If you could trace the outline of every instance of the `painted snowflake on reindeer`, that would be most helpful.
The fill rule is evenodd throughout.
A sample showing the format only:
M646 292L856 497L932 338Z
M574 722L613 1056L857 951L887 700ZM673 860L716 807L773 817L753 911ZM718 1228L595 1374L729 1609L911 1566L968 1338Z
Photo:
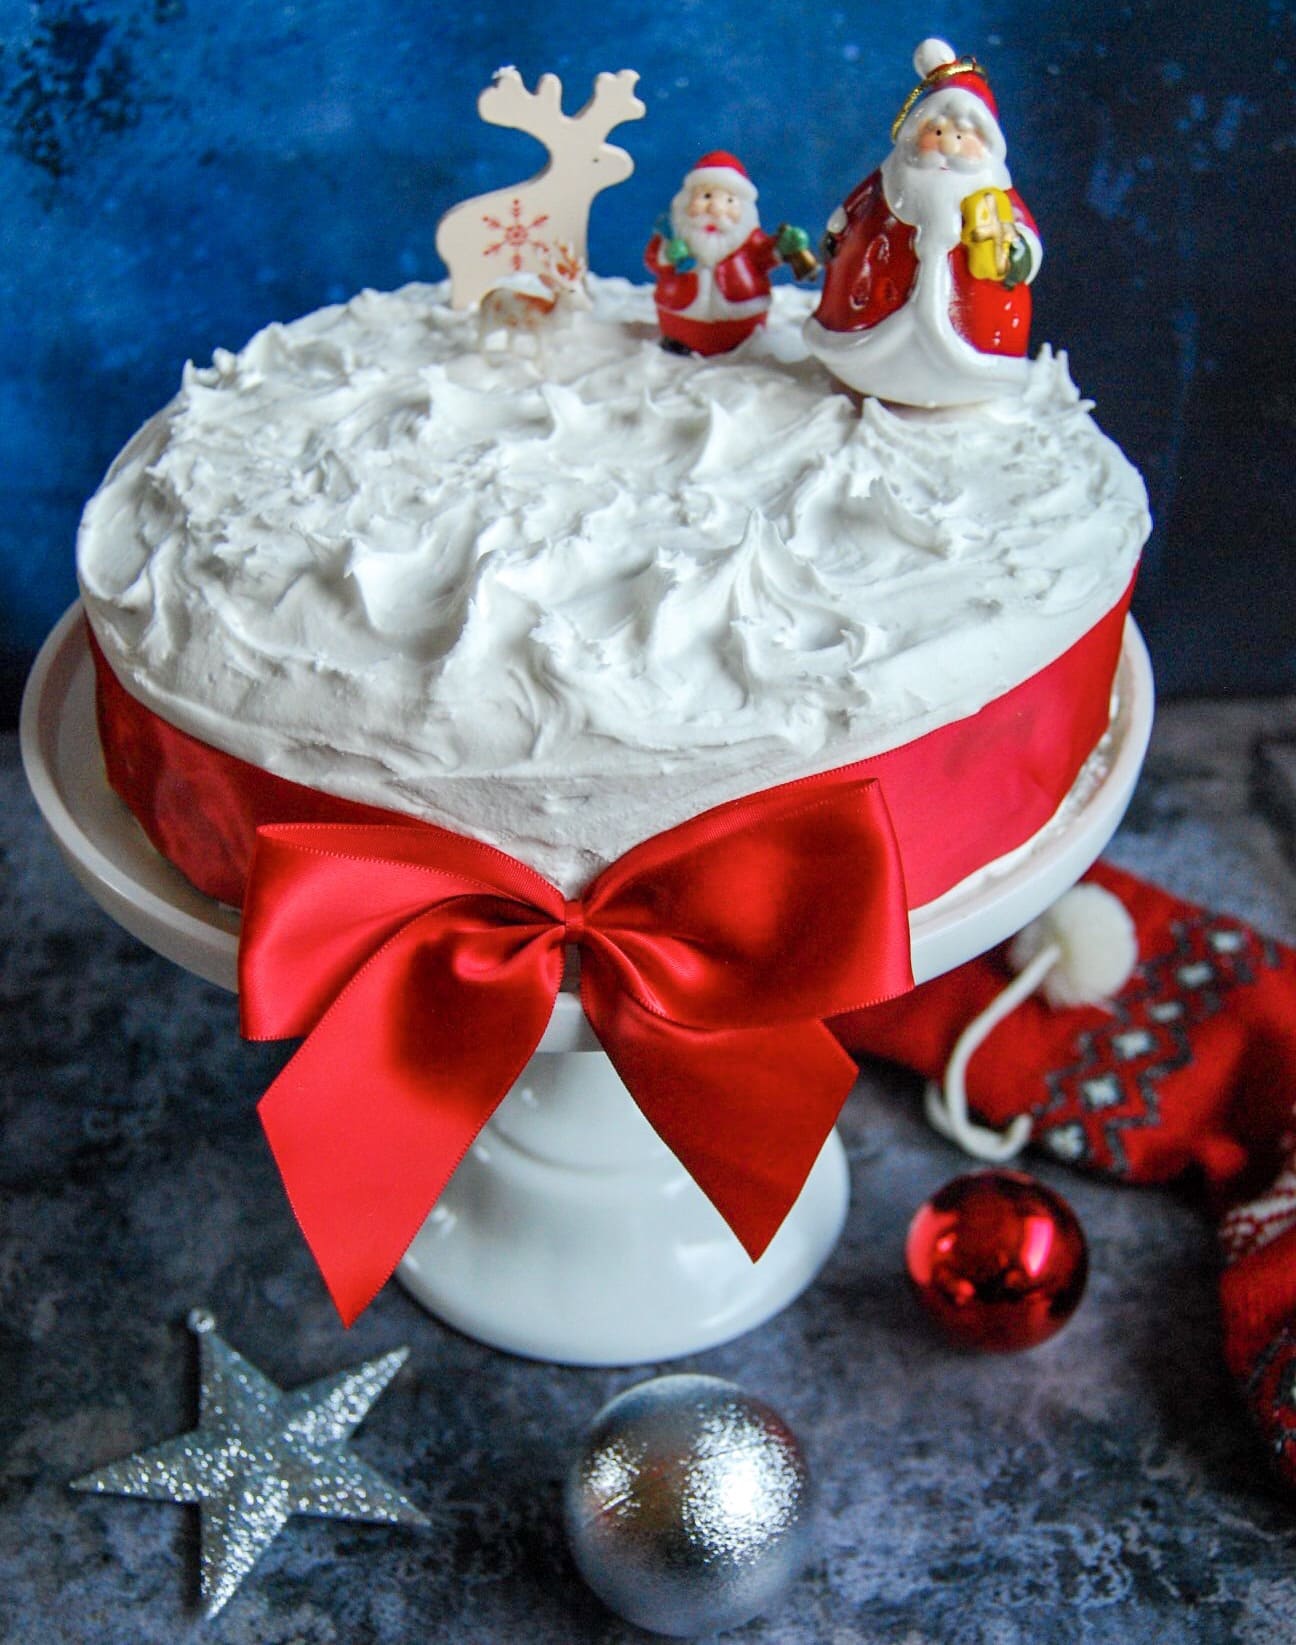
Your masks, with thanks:
M529 223L522 222L522 202L516 194L511 201L507 221L501 221L499 217L484 213L482 221L490 229L499 235L498 239L485 246L482 255L488 257L505 252L513 272L521 273L524 268L524 249L531 248L547 259L551 253L550 244L534 233L549 221L549 212L541 213Z

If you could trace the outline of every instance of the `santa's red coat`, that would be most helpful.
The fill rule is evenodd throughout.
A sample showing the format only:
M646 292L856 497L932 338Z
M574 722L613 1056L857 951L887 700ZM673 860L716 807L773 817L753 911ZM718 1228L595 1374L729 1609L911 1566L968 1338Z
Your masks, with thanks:
M766 309L739 316L719 315L713 319L684 313L697 301L702 284L697 268L682 273L664 258L664 237L655 233L645 251L645 263L656 282L655 298L661 332L699 353L708 354L729 350L750 335L766 318ZM716 291L725 304L747 304L763 298L767 304L771 291L770 271L779 263L776 240L757 227L740 247L715 264L711 272Z
M838 245L827 265L823 293L815 316L826 329L841 332L868 330L904 305L911 292L919 263L915 250L916 228L897 219L886 201L880 169L861 182L843 204L848 223L837 237ZM1023 356L1027 351L1031 314L1031 290L1024 282L1009 289L998 281L974 278L969 269L966 248L960 243L949 253L952 281L951 321L958 334L979 352ZM1015 190L1006 190L1017 220L1036 235L1035 221Z

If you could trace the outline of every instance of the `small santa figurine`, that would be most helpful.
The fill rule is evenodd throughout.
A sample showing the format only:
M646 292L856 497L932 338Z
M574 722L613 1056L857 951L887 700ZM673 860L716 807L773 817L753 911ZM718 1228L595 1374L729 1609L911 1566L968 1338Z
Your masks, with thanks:
M805 327L807 344L848 387L896 402L925 407L967 404L1020 390L1026 380L1031 301L1029 286L1039 269L1043 251L1034 221L1011 182L995 100L981 66L936 38L919 45L913 59L920 83L906 101L892 128L893 149L881 166L857 186L829 220L825 246L828 261L821 303Z
M669 233L655 232L645 251L645 262L656 281L656 304L664 346L674 352L710 355L734 349L765 322L771 299L770 271L785 261L798 279L810 279L819 271L804 230L784 224L773 237L760 229L756 207L757 191L743 165L731 153L717 150L704 154L686 175L670 209Z

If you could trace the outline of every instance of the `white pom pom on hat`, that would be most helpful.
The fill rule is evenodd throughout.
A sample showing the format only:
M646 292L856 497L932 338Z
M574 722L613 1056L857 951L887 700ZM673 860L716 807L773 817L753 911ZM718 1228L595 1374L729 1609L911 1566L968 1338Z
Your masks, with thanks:
M956 59L956 53L948 43L936 37L930 37L922 41L915 50L913 57L914 68L920 79L924 79L936 69Z
M1097 884L1087 883L1075 887L1017 935L1007 954L1014 972L1023 972L1043 949L1054 946L1061 951L1039 987L1050 1005L1059 1008L1098 1004L1115 996L1130 978L1139 958L1135 923L1121 900Z

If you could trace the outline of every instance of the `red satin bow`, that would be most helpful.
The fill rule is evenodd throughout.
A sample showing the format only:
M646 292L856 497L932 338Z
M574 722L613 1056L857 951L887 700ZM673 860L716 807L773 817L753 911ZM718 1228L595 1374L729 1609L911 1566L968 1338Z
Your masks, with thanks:
M821 1021L912 987L905 892L897 848L880 786L845 769L722 806L637 846L603 872L582 898L568 900L538 873L498 850L431 825L277 825L260 828L243 915L239 984L246 1037L309 1036L263 1097L259 1112L293 1208L345 1323L351 1323L389 1276L470 1145L529 1060L546 1028L562 976L564 944L581 948L581 1002L594 1031L641 1110L755 1258L764 1250L799 1194L852 1084L856 1067Z

